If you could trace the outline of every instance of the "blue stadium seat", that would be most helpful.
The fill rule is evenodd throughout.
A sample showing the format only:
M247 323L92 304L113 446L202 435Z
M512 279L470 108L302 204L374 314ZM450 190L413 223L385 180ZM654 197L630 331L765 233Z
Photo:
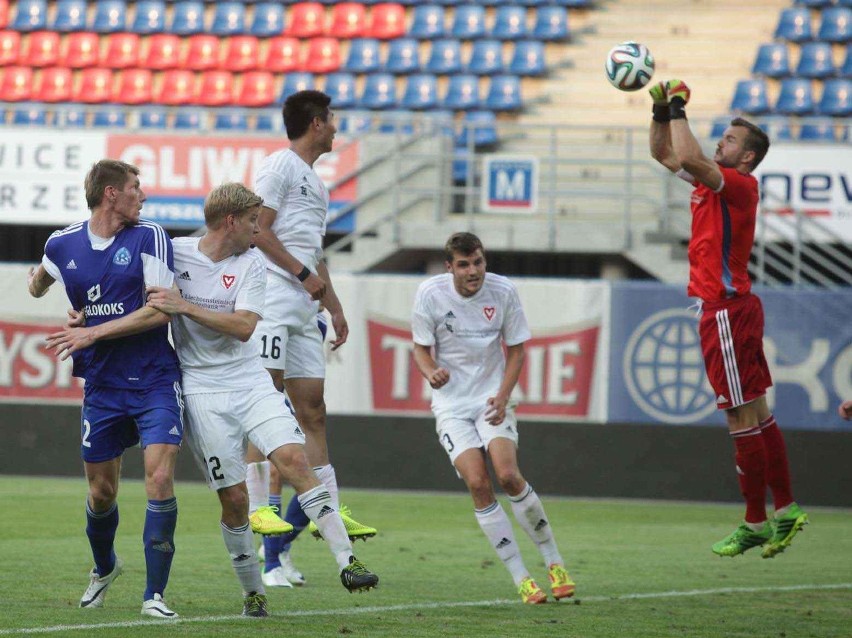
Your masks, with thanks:
M356 39L351 41L349 53L345 64L343 70L353 73L369 73L377 71L381 68L380 63L380 45L378 39Z
M810 13L808 9L804 7L791 7L781 10L778 24L774 33L775 39L784 39L793 42L800 42L807 41L812 39L812 31Z
M835 4L838 6L852 7L852 0L836 0Z
M284 8L280 3L270 2L262 2L254 5L254 14L251 26L249 31L251 35L259 37L271 37L282 33L285 25L284 18Z
M784 116L768 116L760 119L759 127L766 132L772 142L785 141L789 141L794 140L791 129L791 119Z
M420 69L419 52L419 45L418 41L412 38L403 37L391 40L388 44L387 58L383 66L383 71L395 74L405 74L418 72Z
M470 111L465 114L459 134L455 139L455 146L459 148L467 148L471 135L474 146L478 149L485 147L494 147L498 142L498 137L496 127L496 117L493 111Z
M831 5L831 0L795 0L794 4L801 6L818 9L827 6Z
M302 72L290 73L285 76L284 82L278 102L282 104L290 95L299 91L313 89L315 80L314 75L310 73Z
M96 111L93 115L91 125L92 127L119 128L127 126L127 114L125 110L120 108L104 108Z
M813 141L832 142L836 141L835 130L835 123L830 120L810 122L802 124L799 134L799 139L805 141Z
M23 32L42 30L46 28L48 11L46 0L19 0L17 4L17 11L14 19L9 26L13 30Z
M522 76L539 76L546 73L546 66L544 58L544 44L539 40L526 40L516 42L514 52L508 68L510 73Z
M740 112L752 114L762 114L769 111L769 106L766 83L760 79L752 79L750 80L742 80L737 83L733 99L730 108L731 112Z
M462 71L461 54L461 48L459 40L455 39L432 40L431 47L431 51L427 62L425 66L425 70L430 73L439 74L453 74Z
M481 104L479 94L479 84L477 76L470 74L459 74L450 76L446 93L441 103L442 108L454 110L469 110L479 108Z
M413 120L415 116L415 112L408 110L396 109L391 111L387 111L383 113L379 121L379 132L384 133L410 135L414 134L414 125Z
M492 76L487 94L485 100L484 106L488 109L495 111L516 111L522 109L523 105L522 101L520 79L515 75L505 74L501 75Z
M372 126L372 116L363 114L347 113L341 116L337 122L339 132L351 135L356 135L371 130Z
M394 108L397 103L396 88L394 76L388 73L376 73L367 76L359 101L359 107L373 110Z
M444 8L438 5L432 4L421 4L414 7L412 23L408 35L415 38L422 39L427 39L440 38L446 36Z
M166 10L165 3L161 0L137 0L135 6L136 10L134 19L130 30L136 33L143 34L160 33L165 31L165 20Z
M351 109L356 103L356 80L354 74L346 72L330 73L326 77L326 82L324 88L324 92L332 98L332 107L335 109Z
M403 109L420 110L427 110L435 108L438 104L437 85L437 79L435 75L429 74L415 74L408 77L406 87L400 105Z
M61 110L57 110L55 114L56 124L66 128L82 128L86 126L86 111L84 107L78 106L65 105Z
M498 40L486 39L475 41L473 45L470 59L465 70L469 73L473 73L479 75L487 75L505 72L505 66L503 62L503 44Z
M852 42L846 47L846 54L844 63L839 73L841 77L852 78Z
M221 111L216 113L214 120L214 130L244 131L248 131L248 119L246 113L241 111Z
M276 128L276 124L280 119L280 114L276 113L257 113L255 118L254 129L256 131L272 132L277 130Z
M123 32L127 30L127 7L124 0L97 0L95 10L95 14L93 24L91 30L100 33L112 33Z
M568 8L589 8L594 4L594 0L556 0L555 4Z
M838 117L848 117L852 116L852 79L847 79L833 79L825 80L823 84L823 92L818 107L818 113Z
M165 109L159 108L146 107L145 109L138 112L139 127L143 129L153 129L157 130L167 128L167 112Z
M86 0L59 0L56 5L56 9L53 21L50 27L53 31L62 32L84 31L86 27L87 9L87 4Z
M491 32L490 36L497 39L505 40L522 39L528 37L528 32L526 22L526 9L522 7L513 5L497 6L494 26Z
M760 45L752 70L752 74L765 76L775 78L785 77L790 75L790 68L788 46L784 43L770 43Z
M12 113L12 124L27 126L48 126L48 113L42 104L29 104L19 105L15 107Z
M198 0L182 0L174 3L170 31L175 34L180 35L190 35L204 32L204 6L202 2Z
M246 29L245 24L245 6L240 2L217 2L215 6L215 11L213 21L210 32L215 35L234 35L244 33Z
M710 138L715 140L722 137L729 125L731 118L727 117L721 117L714 119L711 130L710 134Z
M822 18L820 28L817 36L819 40L841 43L849 42L852 38L852 8L846 7L831 7L822 11Z
M789 78L781 81L780 92L774 110L778 113L786 115L808 115L814 112L814 102L812 92L811 80L798 78Z
M810 42L805 43L801 46L799 62L796 69L796 75L809 78L824 78L835 74L835 70L832 55L832 51L831 44L827 42Z
M465 40L471 40L480 38L486 36L485 15L485 10L482 5L472 4L456 6L455 13L451 33L454 38Z
M533 30L533 37L540 40L549 41L563 41L570 38L570 33L567 9L559 6L548 5L539 7L536 12L536 18Z
M176 112L173 127L179 130L199 130L201 127L203 113L195 108L184 108L186 109L181 109Z

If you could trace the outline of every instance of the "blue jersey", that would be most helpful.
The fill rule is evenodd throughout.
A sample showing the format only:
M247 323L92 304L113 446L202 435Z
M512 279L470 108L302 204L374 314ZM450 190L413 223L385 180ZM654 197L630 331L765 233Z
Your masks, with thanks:
M97 249L93 248L88 231L88 222L79 222L52 234L46 242L43 264L48 273L63 284L73 309L86 312L86 326L95 326L130 314L146 304L145 285L171 287L174 281L172 243L164 230L153 222L141 221L135 225L124 228ZM162 384L171 384L180 379L178 359L168 340L168 324L139 334L98 342L74 355L73 375L84 378L88 384L117 388L140 389Z

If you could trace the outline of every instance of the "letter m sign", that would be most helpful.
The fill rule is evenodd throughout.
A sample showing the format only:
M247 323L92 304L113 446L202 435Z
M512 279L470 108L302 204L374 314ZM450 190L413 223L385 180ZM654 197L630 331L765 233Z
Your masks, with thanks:
M537 206L538 186L538 160L534 157L528 157L501 155L483 155L483 182L481 192L481 207L483 212L535 212Z

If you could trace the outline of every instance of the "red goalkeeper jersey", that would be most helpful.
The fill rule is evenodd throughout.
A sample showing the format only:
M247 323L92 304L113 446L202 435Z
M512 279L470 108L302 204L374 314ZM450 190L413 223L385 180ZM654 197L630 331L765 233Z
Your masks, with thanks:
M721 191L715 192L703 184L697 182L691 198L692 226L688 252L690 267L688 295L710 302L743 295L750 291L751 284L747 269L754 238L757 208L759 198L757 180L751 175L740 173L734 169L719 166L724 179Z

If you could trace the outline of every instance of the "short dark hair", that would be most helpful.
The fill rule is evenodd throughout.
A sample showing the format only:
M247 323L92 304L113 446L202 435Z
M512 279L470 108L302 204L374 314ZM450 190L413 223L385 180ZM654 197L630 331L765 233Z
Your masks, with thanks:
M749 121L739 117L732 119L729 125L746 128L748 133L744 142L744 148L745 150L754 152L755 156L751 166L752 171L761 163L768 151L770 145L770 141L768 136L761 128Z
M481 240L474 234L467 232L458 232L450 236L445 245L445 254L447 262L452 263L455 254L463 256L472 255L477 249L484 250Z
M331 97L321 91L311 90L303 90L290 95L285 101L282 110L283 119L288 139L295 140L304 136L314 118L318 117L323 121L327 120L329 113L329 106L331 102Z
M86 176L84 182L85 194L88 208L92 210L103 202L105 188L110 185L120 190L124 188L130 175L139 175L140 171L136 166L121 161L109 159L103 159L94 164Z

